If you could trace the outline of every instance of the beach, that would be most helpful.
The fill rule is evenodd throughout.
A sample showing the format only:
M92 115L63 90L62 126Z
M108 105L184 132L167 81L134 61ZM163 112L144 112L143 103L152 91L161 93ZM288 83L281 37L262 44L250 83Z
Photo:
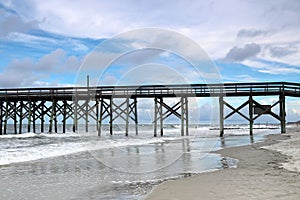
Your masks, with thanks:
M215 152L220 154L225 157L231 157L239 160L238 167L221 170L208 173L204 173L194 176L182 179L167 181L155 187L152 191L145 199L148 200L174 200L187 199L191 200L196 199L219 199L248 199L273 199L288 200L300 198L300 175L298 163L300 132L294 129L288 131L288 134L277 134L267 136L266 141L246 146L226 148Z
M153 138L153 126L144 126L140 128L138 136L125 137L122 131L110 136L108 131L99 138L95 132L78 134L70 132L65 134L33 133L2 135L0 142L0 199L23 199L100 199L130 199L142 199L150 193L155 186L167 181L193 176L201 173L229 168L236 168L239 160L228 157L223 157L218 153L209 153L226 148L247 145L264 141L264 136L271 134L278 134L278 129L257 129L253 137L249 137L247 126L242 126L238 129L227 130L225 138L220 138L217 130L212 130L206 126L190 128L190 135L183 137L179 134L180 129L172 126L166 128L164 137Z

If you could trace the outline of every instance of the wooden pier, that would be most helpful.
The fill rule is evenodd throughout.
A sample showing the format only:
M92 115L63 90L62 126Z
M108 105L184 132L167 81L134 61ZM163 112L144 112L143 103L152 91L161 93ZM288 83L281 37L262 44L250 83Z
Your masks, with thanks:
M280 122L281 126L281 132L285 134L286 115L285 102L286 96L296 97L300 97L300 84L296 83L282 82L265 82L261 83L236 83L214 84L153 85L137 86L114 86L92 87L32 88L0 89L0 135L8 133L8 124L13 124L13 133L18 134L22 134L25 125L27 125L27 132L59 132L58 128L58 124L62 125L61 132L66 133L67 120L72 121L74 133L78 130L78 123L80 120L85 122L85 131L89 131L89 123L95 123L100 137L104 120L109 120L110 134L113 134L113 128L114 122L118 119L124 120L125 126L125 135L128 136L130 122L135 124L135 133L138 134L138 111L137 106L139 98L151 98L154 102L154 136L157 136L158 127L161 136L163 136L163 123L169 116L173 115L180 119L181 127L181 135L188 135L189 129L189 98L196 97L219 98L220 130L220 136L224 136L224 121L236 113L249 121L250 133L252 136L254 121L264 114L269 114ZM271 105L262 105L253 98L263 96L278 96L278 101ZM243 102L235 109L225 98L229 99L232 97L247 97L247 101ZM164 100L168 98L175 98L179 101L173 105L168 105ZM250 112L246 115L240 111L248 105ZM277 105L279 108L279 113L275 113L271 110ZM231 112L225 116L224 111L226 106ZM49 130L45 130L45 124L47 124ZM37 124L39 124L39 130L37 130Z

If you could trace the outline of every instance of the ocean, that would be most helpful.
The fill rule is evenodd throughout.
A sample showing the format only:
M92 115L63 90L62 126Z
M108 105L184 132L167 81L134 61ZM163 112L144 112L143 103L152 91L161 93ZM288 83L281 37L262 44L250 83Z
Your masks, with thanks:
M203 125L189 126L189 136L181 136L179 125L166 125L163 137L153 137L153 127L149 125L139 125L139 134L135 136L134 127L130 127L129 137L126 137L122 127L114 127L114 136L109 134L108 127L104 126L101 137L98 137L96 131L84 132L82 127L78 133L71 133L72 127L68 127L69 132L64 134L54 133L26 133L16 135L12 134L0 136L0 199L104 199L142 199L152 190L154 186L166 180L182 178L211 171L237 167L238 160L222 156L210 152L223 148L246 145L264 140L264 136L268 134L279 133L280 129L264 125L256 125L253 137L249 137L249 128L245 125L231 125L225 132L225 137L220 139L218 129ZM90 127L91 131L96 127Z

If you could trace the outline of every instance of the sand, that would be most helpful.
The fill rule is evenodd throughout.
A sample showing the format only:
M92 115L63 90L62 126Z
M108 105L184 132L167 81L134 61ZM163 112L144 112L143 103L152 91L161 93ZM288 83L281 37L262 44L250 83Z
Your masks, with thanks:
M284 168L282 163L287 163L291 157L270 149L261 147L277 143L281 140L289 139L291 136L288 134L277 134L275 135L269 135L265 142L241 147L236 147L224 149L216 152L221 154L225 157L231 157L239 160L238 168L226 169L209 173L205 173L192 177L164 182L156 187L145 199L150 200L202 200L200 199L208 200L215 199L220 200L245 199L249 200L256 199L268 199L285 200L300 199L300 173L296 171L291 171Z

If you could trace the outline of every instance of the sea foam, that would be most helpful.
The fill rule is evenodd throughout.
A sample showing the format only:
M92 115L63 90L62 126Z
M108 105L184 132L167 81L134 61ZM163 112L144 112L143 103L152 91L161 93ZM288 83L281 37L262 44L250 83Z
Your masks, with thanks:
M300 132L292 132L294 133L289 133L290 138L286 140L282 140L281 142L268 146L263 147L263 148L277 151L281 152L281 153L289 156L288 162L282 163L282 166L286 169L292 171L300 172Z

